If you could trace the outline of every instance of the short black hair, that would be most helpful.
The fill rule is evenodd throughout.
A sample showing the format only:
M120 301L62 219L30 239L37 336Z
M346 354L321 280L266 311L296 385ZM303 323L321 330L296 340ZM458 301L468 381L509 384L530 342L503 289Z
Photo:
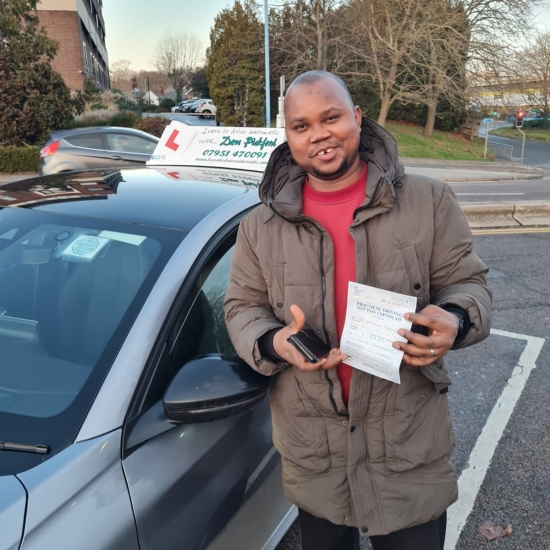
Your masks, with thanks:
M354 103L348 88L344 81L336 75L327 71L321 70L312 70L301 74L294 79L288 89L287 92L294 86L303 84L308 85L314 84L319 81L325 79L331 79L337 83L345 92L351 106L352 108L356 107Z

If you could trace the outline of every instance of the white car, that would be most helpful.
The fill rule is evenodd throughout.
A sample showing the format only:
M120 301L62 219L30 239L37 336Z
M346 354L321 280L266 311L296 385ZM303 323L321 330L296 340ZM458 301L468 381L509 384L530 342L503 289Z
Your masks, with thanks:
M214 118L217 111L216 107L211 99L206 99L201 101L195 109L195 112L202 114L207 118L211 117Z

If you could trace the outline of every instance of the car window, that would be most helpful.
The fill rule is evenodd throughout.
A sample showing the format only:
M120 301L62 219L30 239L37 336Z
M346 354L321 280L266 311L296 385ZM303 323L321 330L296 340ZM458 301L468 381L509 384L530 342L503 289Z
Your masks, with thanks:
M169 346L171 361L178 370L186 363L196 358L210 354L214 354L230 358L237 356L228 334L224 319L223 302L229 282L229 276L232 256L234 251L234 237L231 242L223 244L214 257L199 275L183 309L184 320L178 323L169 341Z
M186 233L155 228L4 207L0 213L0 440L9 440L17 435L2 432L12 429L21 433L34 429L45 429L37 420L52 422L52 433L62 432L58 418L65 411L76 419L73 401L85 413L153 285ZM11 420L6 420L2 415L9 415Z
M134 153L147 154L152 154L156 147L156 142L140 136L137 136L125 133L112 133L110 132L105 134L108 150L113 151Z
M185 364L204 355L217 355L236 360L238 356L230 340L224 320L223 304L230 277L230 267L236 239L236 231L224 240L208 258L193 282L193 285L180 302L176 318L164 342L163 347L151 376L144 384L142 396L135 412L147 410L160 401L172 380Z
M85 134L80 134L68 136L64 138L67 142L74 146L85 148L104 150L105 148L101 133L83 133Z

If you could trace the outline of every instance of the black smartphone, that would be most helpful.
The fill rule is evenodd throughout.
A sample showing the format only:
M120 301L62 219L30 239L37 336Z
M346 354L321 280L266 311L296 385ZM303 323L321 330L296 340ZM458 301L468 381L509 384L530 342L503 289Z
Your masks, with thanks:
M286 340L297 349L308 362L312 363L316 363L320 361L330 353L331 348L311 329L306 328L291 336Z

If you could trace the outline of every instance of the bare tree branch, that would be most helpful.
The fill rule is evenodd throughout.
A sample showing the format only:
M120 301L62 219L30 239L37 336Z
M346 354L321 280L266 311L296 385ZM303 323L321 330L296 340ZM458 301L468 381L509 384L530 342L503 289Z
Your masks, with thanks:
M153 56L152 61L158 71L166 75L169 79L175 89L178 102L181 98L181 92L189 77L190 72L197 67L202 60L202 42L195 36L185 31L167 31L159 40L156 45Z

